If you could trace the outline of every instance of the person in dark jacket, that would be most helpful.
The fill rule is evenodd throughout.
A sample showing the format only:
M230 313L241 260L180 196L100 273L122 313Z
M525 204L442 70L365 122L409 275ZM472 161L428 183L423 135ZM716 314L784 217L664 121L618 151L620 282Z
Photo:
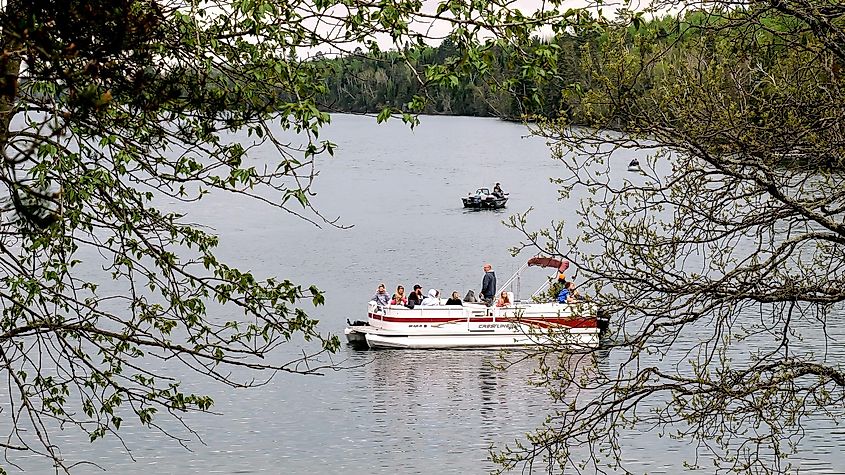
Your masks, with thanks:
M483 278L482 287L479 298L489 306L492 306L496 295L496 278L495 274L492 270L492 266L488 263L484 263L483 269L485 273Z
M422 291L422 287L418 284L414 286L413 292L408 296L406 306L410 308L414 308L415 306L420 305L423 299Z
M462 302L458 292L457 291L453 291L450 298L447 300L446 305L457 305L462 306Z

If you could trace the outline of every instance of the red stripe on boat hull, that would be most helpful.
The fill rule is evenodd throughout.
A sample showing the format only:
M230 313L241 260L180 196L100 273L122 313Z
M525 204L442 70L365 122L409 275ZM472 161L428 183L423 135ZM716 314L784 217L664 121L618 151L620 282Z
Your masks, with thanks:
M553 325L560 325L575 328L593 328L597 326L597 319L593 317L547 318L514 318L470 317L468 323L505 322L521 323L546 327ZM427 318L417 317L412 318L402 317L393 317L370 313L369 318L386 322L412 324L428 323L456 323L467 322L467 318L431 317Z

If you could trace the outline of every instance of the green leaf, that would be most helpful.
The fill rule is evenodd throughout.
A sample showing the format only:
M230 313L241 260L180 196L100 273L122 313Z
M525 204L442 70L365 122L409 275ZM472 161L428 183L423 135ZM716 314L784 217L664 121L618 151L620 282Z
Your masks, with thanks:
M387 107L381 110L377 117L377 123L381 123L388 120L391 116L391 108Z

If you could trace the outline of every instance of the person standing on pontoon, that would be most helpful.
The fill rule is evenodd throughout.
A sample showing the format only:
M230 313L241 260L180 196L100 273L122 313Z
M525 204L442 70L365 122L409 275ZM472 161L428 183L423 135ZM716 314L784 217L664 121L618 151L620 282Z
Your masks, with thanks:
M483 269L485 273L483 278L482 287L480 294L480 299L489 306L492 306L496 295L496 278L495 274L492 270L492 266L488 263L484 263Z

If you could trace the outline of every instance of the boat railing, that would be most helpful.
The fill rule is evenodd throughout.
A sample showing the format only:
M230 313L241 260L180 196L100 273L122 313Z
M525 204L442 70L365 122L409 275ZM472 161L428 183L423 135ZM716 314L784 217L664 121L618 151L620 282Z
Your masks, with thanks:
M531 317L542 314L549 315L564 312L575 317L595 315L596 307L594 302L586 301L571 303L546 302L542 303L516 300L506 307L488 307L482 303L473 303L465 302L462 306L454 305L437 305L425 306L419 305L411 309L403 305L378 305L371 302L371 312L379 315L397 317L434 317L447 318L452 322L458 322L465 321L469 324L473 319L484 318L491 318L492 322L511 321L515 318Z
M528 267L528 263L524 263L500 288L505 289L509 288L513 283L519 279L521 273L524 269Z
M467 303L462 306L460 305L417 305L412 308L409 308L403 305L388 305L384 306L375 304L371 302L371 311L384 315L393 314L394 316L399 315L421 315L433 313L444 314L450 317L454 316L457 319L469 318L469 315L473 314L478 310L487 308L482 304L477 304Z
M550 287L552 282L552 278L548 278L543 284L532 293L531 297L532 299L539 296L540 295L544 292Z

